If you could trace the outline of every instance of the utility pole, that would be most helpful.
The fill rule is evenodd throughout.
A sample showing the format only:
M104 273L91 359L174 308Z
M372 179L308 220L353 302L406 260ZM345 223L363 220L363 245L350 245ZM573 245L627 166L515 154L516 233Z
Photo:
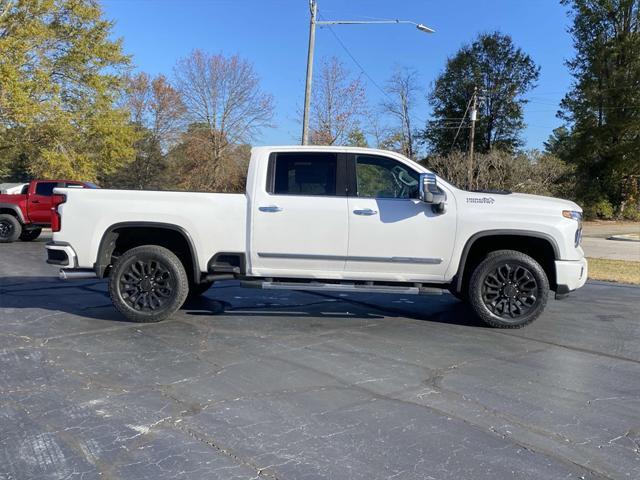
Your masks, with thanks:
M309 141L309 122L310 110L311 94L313 70L313 66L315 39L315 35L317 8L316 0L309 0L310 16L310 26L309 35L308 52L306 76L305 95L303 119L302 145L308 145Z
M470 134L469 146L468 163L468 174L467 187L470 191L472 187L473 174L474 156L475 125L477 117L477 87L474 87L473 95L472 100L472 106L470 114L471 125Z

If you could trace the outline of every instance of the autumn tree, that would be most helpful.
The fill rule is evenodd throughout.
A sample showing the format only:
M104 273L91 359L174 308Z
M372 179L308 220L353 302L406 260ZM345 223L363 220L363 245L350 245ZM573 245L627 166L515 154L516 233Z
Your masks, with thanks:
M108 174L132 159L135 131L130 124L127 112L114 106L123 85L123 75L130 61L122 51L120 41L111 40L112 23L104 19L98 2L94 0L0 0L0 163L13 174L41 177L66 177L85 180L96 180L101 174Z
M310 125L310 137L311 143L321 145L347 145L359 134L355 133L360 130L360 121L366 110L365 90L360 77L352 78L349 72L337 58L333 57L322 63L319 74L313 86Z
M436 79L428 98L433 110L433 120L429 121L423 135L432 152L446 154L454 147L464 151L468 149L468 136L465 132L456 138L457 127L466 115L475 87L479 91L482 99L478 113L474 146L477 152L487 152L495 148L512 152L522 145L520 134L524 127L523 107L526 102L525 95L534 87L539 76L539 69L529 55L514 45L510 36L495 32L480 35L469 45L465 45L452 57L448 59L444 72Z
M139 138L135 145L136 154L133 162L126 165L106 180L109 185L121 188L144 189L163 189L167 180L163 175L167 166L166 155L179 139L185 113L185 107L179 94L162 74L152 79L147 73L140 73L128 78L123 103L130 112L132 122L136 129Z
M392 128L392 133L386 136L386 143L395 138L399 140L397 149L401 153L409 158L414 158L416 151L416 135L412 118L416 100L419 91L417 71L406 68L401 69L397 69L387 83L385 91L387 95L382 104L382 111L394 119L395 124Z
M274 107L272 97L261 90L259 80L250 63L237 56L227 57L220 54L213 55L196 49L190 56L179 61L174 70L176 80L175 84L184 104L190 127L181 137L180 144L172 154L175 169L181 176L183 188L229 191L231 187L226 177L236 167L238 151L243 151L242 146L251 143L263 128L271 125Z
M570 131L570 138L564 153L567 160L575 163L579 171L581 191L581 200L587 203L607 202L623 210L625 203L638 203L637 183L640 172L640 0L562 0L563 4L569 7L573 22L570 31L573 37L576 56L567 63L574 78L573 88L562 101L560 117L566 121ZM626 192L625 185L631 185L635 179L635 200L632 194L633 188Z

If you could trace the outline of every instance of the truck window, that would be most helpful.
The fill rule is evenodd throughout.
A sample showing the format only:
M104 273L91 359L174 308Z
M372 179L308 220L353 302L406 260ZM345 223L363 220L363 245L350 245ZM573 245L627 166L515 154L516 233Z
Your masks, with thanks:
M36 184L36 189L35 194L37 195L48 196L52 196L53 192L53 189L57 187L59 183L55 182L40 182Z
M292 152L290 153L279 153L275 156L274 175L271 192L275 194L306 195L331 196L336 195L337 154L331 153L303 152Z
M393 198L408 199L417 197L419 185L419 173L399 162L385 157L366 155L356 155L357 197L378 198Z

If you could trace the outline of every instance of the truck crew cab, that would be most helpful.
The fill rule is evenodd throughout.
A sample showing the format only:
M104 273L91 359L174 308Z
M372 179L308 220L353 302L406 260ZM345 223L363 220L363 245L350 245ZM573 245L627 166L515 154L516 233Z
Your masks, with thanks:
M237 278L246 286L281 289L420 294L445 289L469 303L476 314L492 327L518 328L530 323L542 313L551 291L559 298L585 284L588 264L580 247L582 210L572 201L512 193L485 193L460 190L418 164L397 153L363 148L290 146L253 148L245 194L56 189L54 205L61 220L48 247L48 263L61 265L61 278L109 277L109 291L115 307L132 321L149 322L163 320L178 310L188 296L201 294L216 280Z

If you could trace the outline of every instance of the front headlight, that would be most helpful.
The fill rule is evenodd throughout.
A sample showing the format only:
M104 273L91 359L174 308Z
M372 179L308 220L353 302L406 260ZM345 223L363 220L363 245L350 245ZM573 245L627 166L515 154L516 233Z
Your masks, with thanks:
M583 217L582 212L577 211L563 210L562 214L565 218L572 219L577 221L577 228L575 236L575 246L576 248L580 245L582 236L582 219Z

